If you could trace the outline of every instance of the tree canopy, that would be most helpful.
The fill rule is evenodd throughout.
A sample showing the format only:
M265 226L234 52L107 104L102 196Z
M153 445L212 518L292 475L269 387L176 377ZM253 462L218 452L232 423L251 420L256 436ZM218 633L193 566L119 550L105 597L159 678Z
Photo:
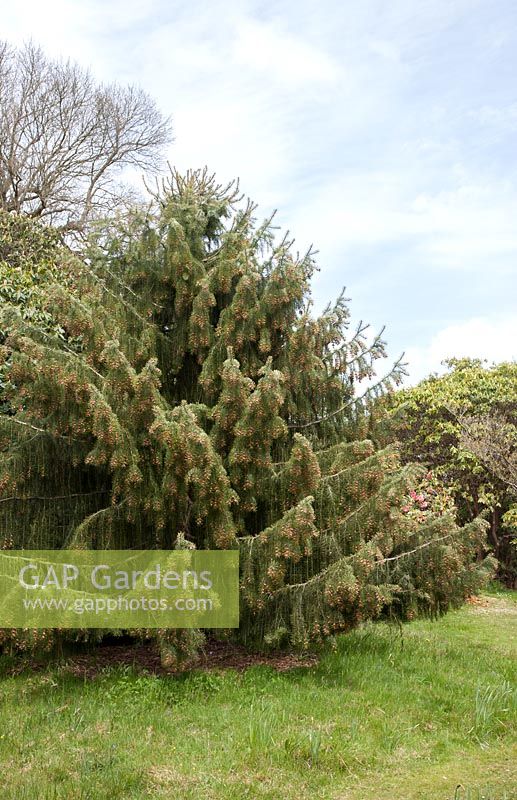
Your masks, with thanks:
M504 524L515 501L515 450L517 439L517 364L512 362L489 366L478 360L466 359L451 359L448 363L449 371L443 376L431 376L413 387L396 394L389 403L395 408L391 424L391 434L400 440L404 462L418 461L434 471L437 477L453 492L461 521L473 520L484 508L490 515L489 541L502 565L502 573L508 580L515 577L517 555L511 543L514 534Z
M40 48L30 43L19 49L0 41L0 208L44 220L67 231L82 231L91 217L113 209L124 193L116 179L123 167L139 167L149 172L160 163L164 147L171 139L170 121L162 116L155 103L141 88L96 83L90 72L69 61L61 62L46 57Z
M400 362L376 379L376 367L387 354L380 335L368 341L363 324L353 328L344 295L317 316L312 311L310 282L315 266L312 252L297 256L289 239L276 239L271 220L257 224L254 204L243 202L235 185L221 186L204 170L181 175L174 172L157 196L155 209L119 235L100 231L85 260L75 259L76 272L70 285L58 281L45 288L43 309L59 328L48 330L7 301L2 311L9 321L9 334L3 354L9 371L9 400L14 411L0 419L0 531L4 547L167 548L183 547L239 549L241 569L241 625L237 634L242 641L262 647L287 643L305 648L366 619L410 619L420 612L439 614L475 590L492 566L473 562L485 532L481 520L459 528L432 486L416 515L408 505L425 475L418 465L400 466L396 446L379 449L360 433L373 399L398 384L402 371ZM197 644L198 634L168 631L161 634L162 645L173 657Z
M0 327L0 346L5 345L10 326L8 309L37 325L43 330L58 336L64 337L64 333L45 308L45 295L46 287L58 281L64 283L73 281L68 266L72 261L70 253L60 244L58 232L51 228L44 228L28 218L21 215L6 212L0 209L0 304L5 311ZM9 379L9 359L0 366L0 410L8 411L7 390Z

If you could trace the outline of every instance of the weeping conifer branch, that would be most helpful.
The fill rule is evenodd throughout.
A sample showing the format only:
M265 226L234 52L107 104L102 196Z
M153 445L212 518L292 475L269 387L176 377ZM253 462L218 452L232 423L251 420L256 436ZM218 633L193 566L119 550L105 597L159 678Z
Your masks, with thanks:
M359 431L360 414L377 394L390 390L404 372L401 358L387 374L361 391L362 381L373 377L375 362L386 356L382 331L368 344L363 322L350 335L350 310L343 294L318 317L312 313L310 282L316 267L312 250L299 257L288 235L276 242L272 218L258 225L253 202L241 203L238 184L222 186L205 170L181 175L173 170L169 180L154 189L154 209L114 242L109 229L99 232L86 262L67 256L67 280L61 286L51 271L42 301L47 317L26 320L6 301L3 316L10 328L4 344L5 398L10 412L0 418L0 541L9 547L168 548L182 547L239 549L241 564L241 641L261 647L290 643L304 648L368 619L391 615L403 620L423 611L445 610L468 594L490 567L470 561L479 541L480 526L459 529L451 518L432 511L417 522L402 511L404 498L418 479L415 467L400 468L396 447L378 451ZM199 644L199 637L160 632L164 650L170 659ZM58 250L53 255L57 265L64 254Z

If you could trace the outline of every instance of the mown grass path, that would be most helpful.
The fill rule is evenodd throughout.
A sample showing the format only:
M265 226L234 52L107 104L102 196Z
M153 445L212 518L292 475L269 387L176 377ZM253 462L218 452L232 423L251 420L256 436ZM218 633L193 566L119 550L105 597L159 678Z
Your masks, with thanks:
M416 621L399 632L385 625L369 626L340 639L338 649L324 656L318 666L279 673L267 667L254 667L244 672L198 672L176 677L161 677L115 668L87 681L59 669L0 679L0 800L108 800L166 798L185 800L240 800L251 797L272 800L401 800L515 800L517 796L517 594L499 590L438 621Z

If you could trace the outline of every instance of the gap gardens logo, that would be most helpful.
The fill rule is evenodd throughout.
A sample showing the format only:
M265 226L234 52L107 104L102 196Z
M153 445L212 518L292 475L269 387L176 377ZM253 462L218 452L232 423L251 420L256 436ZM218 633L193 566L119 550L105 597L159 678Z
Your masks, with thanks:
M150 551L13 550L0 552L0 627L13 628L182 628L230 628L239 626L239 564L237 551L156 550Z

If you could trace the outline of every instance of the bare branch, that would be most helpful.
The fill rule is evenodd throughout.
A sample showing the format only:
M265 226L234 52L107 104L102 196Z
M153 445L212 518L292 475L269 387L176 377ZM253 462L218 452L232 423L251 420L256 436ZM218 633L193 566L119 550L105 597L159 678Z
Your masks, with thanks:
M490 474L508 487L512 492L517 493L517 428L515 424L515 413L496 411L477 417L464 417L457 414L453 409L449 409L460 426L460 441L462 448L471 453L480 461Z
M114 188L117 178L124 167L137 167L151 172L160 166L163 149L171 140L170 120L164 118L152 99L142 90L133 86L104 85L95 83L89 71L71 62L54 61L46 57L42 50L31 43L17 50L0 41L0 208L43 219L65 231L82 231L91 218L113 208Z

